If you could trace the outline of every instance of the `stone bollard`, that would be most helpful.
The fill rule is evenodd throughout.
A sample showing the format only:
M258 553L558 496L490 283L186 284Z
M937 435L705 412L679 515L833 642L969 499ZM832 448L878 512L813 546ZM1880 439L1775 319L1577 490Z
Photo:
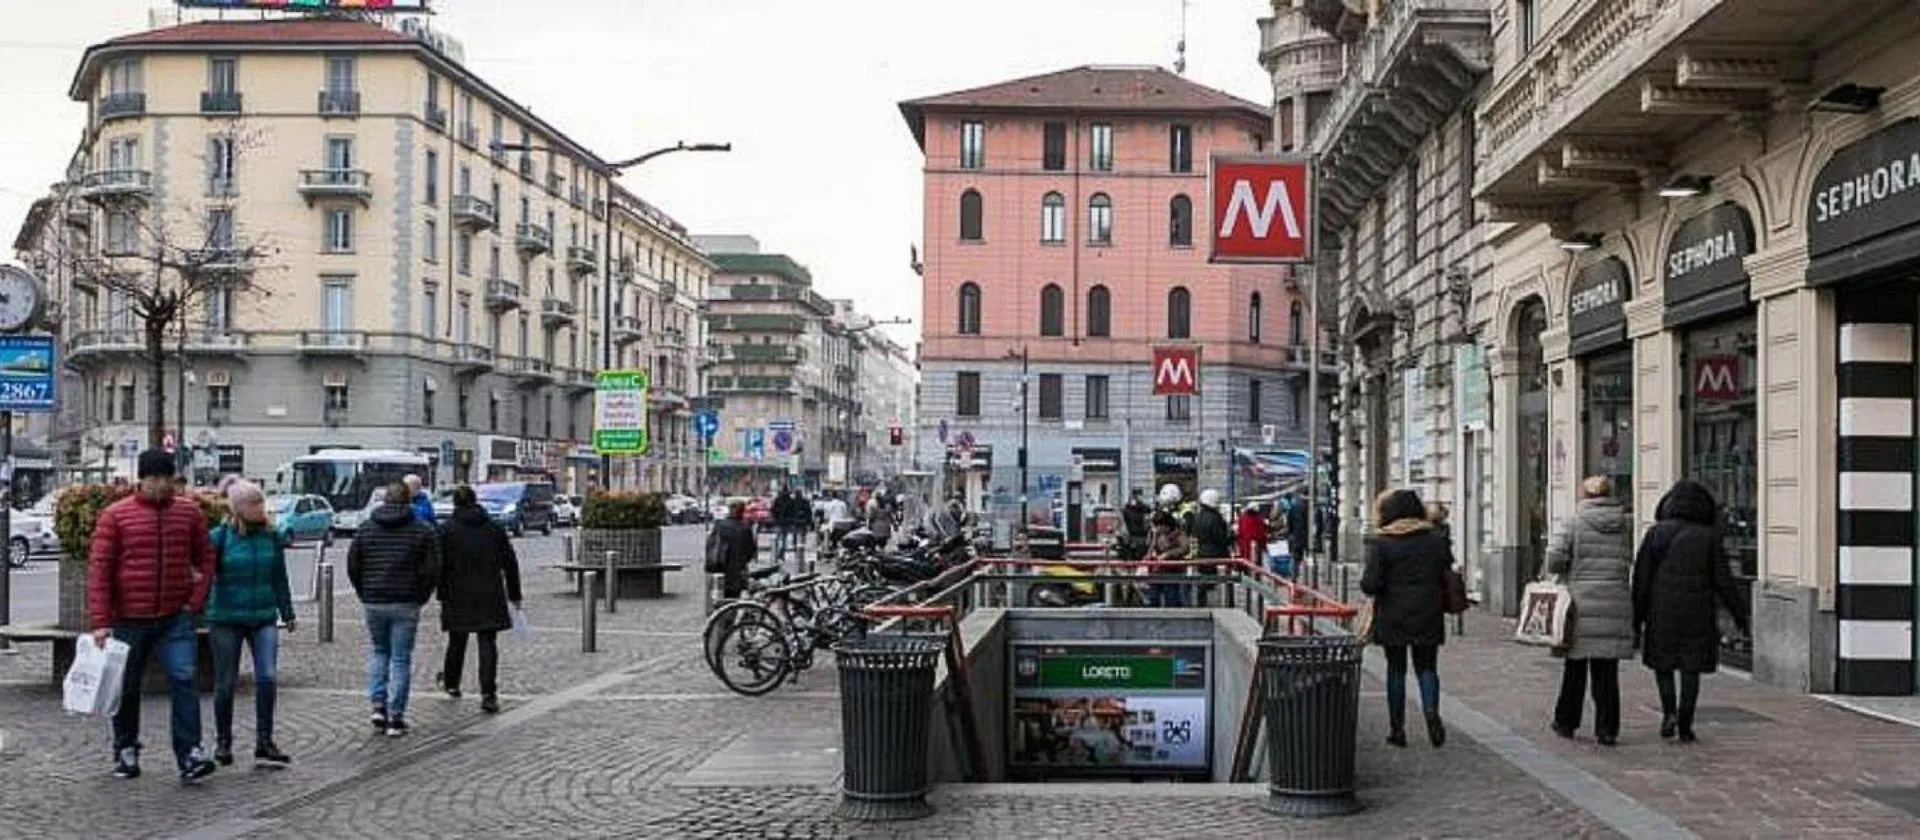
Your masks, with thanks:
M318 641L322 643L331 643L334 639L334 568L332 564L323 562L319 566L316 574L318 606Z
M597 649L597 614L594 601L598 591L596 587L600 585L601 572L597 570L581 572L584 589L581 605L581 653L594 653Z

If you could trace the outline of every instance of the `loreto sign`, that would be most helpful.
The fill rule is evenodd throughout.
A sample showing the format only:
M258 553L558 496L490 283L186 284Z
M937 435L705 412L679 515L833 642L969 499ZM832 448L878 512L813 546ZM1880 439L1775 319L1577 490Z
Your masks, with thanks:
M1313 175L1311 161L1302 157L1262 155L1214 155L1209 179L1212 241L1211 261L1224 263L1286 264L1310 262L1313 252Z
M1153 388L1152 395L1190 395L1198 393L1199 349L1195 347L1157 347L1152 349Z

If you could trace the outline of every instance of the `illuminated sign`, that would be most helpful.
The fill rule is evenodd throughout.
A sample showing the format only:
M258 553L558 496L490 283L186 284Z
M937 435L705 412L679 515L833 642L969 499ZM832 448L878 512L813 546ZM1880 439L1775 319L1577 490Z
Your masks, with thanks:
M333 10L423 12L429 11L429 0L175 0L177 7L189 8L288 11L329 11Z

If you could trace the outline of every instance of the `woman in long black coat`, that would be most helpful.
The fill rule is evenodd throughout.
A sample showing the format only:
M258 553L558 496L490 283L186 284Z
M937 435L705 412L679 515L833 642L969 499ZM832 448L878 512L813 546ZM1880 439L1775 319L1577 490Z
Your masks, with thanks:
M1738 598L1716 523L1716 506L1709 490L1696 481L1684 479L1676 483L1662 499L1656 511L1657 524L1644 536L1636 556L1633 578L1633 610L1635 634L1641 638L1643 663L1655 672L1662 710L1661 736L1690 743L1696 740L1692 727L1701 674L1715 672L1721 643L1715 603L1724 604L1743 633L1748 626L1747 605Z
M1437 648L1445 642L1444 603L1447 571L1454 563L1448 541L1427 519L1425 508L1416 492L1400 489L1383 494L1376 503L1376 530L1368 541L1361 589L1373 599L1373 641L1384 648L1388 673L1386 682L1390 721L1389 744L1405 747L1405 687L1408 656L1412 659L1431 744L1442 746L1446 733L1439 714L1440 686L1437 671Z
M471 488L463 485L453 491L454 513L440 530L442 565L439 593L442 626L449 636L440 684L450 697L459 697L468 635L478 637L480 687L483 712L497 712L497 634L512 627L511 609L518 609L522 596L515 550L507 532L490 518Z

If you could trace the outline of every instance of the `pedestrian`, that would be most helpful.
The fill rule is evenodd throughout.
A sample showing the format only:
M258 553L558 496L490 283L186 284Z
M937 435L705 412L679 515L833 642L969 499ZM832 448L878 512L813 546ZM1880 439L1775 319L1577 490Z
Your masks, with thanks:
M409 504L406 483L398 481L388 488L383 501L359 527L348 553L348 576L363 606L370 643L366 669L371 726L391 737L402 737L408 732L405 713L410 690L412 657L421 607L430 599L438 583L439 547L435 528L420 521Z
M893 515L878 497L867 500L867 527L879 540L882 548L890 544L893 531Z
M1161 507L1151 515L1146 557L1150 561L1170 561L1187 559L1190 545L1187 536L1170 510ZM1181 607L1186 605L1185 588L1178 584L1149 584L1147 593L1149 605L1157 607ZM1178 574L1179 568L1149 568L1142 571L1148 574Z
M1267 521L1262 515L1258 504L1248 504L1241 512L1236 522L1237 556L1257 567L1266 567L1266 547L1269 539Z
M744 523L745 503L736 501L729 504L726 517L714 523L708 534L706 553L709 558L717 558L723 579L723 599L737 599L745 592L747 581L747 571L757 555L757 543L751 531Z
M1217 490L1207 489L1200 492L1199 503L1187 521L1193 541L1193 559L1231 558L1234 548L1234 532L1221 509L1222 500ZM1200 607L1208 607L1211 584L1198 586L1195 602ZM1194 574L1211 578L1217 575L1219 568L1213 564L1196 567Z
M1293 492L1289 491L1283 498L1282 511L1285 536L1295 569L1299 569L1306 560L1307 548L1308 514L1307 505Z
M1388 672L1386 682L1390 729L1388 744L1405 747L1405 695L1408 660L1411 656L1430 741L1437 748L1445 743L1445 731L1439 708L1438 648L1444 641L1444 599L1446 575L1453 562L1447 543L1426 518L1418 493L1406 489L1384 492L1376 503L1376 530L1367 544L1361 590L1373 599L1373 642L1383 647Z
M1122 559L1131 560L1141 560L1146 556L1150 532L1150 520L1153 510L1145 501L1139 488L1133 488L1128 500L1121 510L1122 530L1119 553Z
M197 637L193 617L204 605L215 568L207 520L193 500L176 495L174 455L158 448L139 454L136 465L138 483L133 494L109 505L100 513L91 536L87 566L86 596L94 645L104 647L109 636L129 646L121 687L122 700L112 718L114 776L128 780L139 776L140 694L148 661L157 654L169 689L171 743L181 780L189 784L205 778L217 768L203 752L199 698L196 685Z
M497 634L512 627L512 611L519 609L522 598L517 556L509 535L480 505L472 487L463 484L452 491L453 513L439 533L441 568L437 596L441 605L441 624L449 639L438 684L449 697L460 698L463 671L469 634L477 638L482 712L498 713L497 669L498 665Z
M229 483L226 493L229 512L228 521L214 528L210 537L216 556L215 574L206 609L214 671L215 761L224 766L233 764L233 707L242 643L252 655L255 715L254 758L257 765L287 766L292 759L274 743L274 731L279 623L291 634L296 626L286 560L287 535L275 526L260 487L243 479Z
M1595 710L1594 732L1597 742L1608 747L1616 744L1620 729L1619 660L1631 657L1633 650L1632 620L1633 610L1629 580L1632 564L1632 523L1620 502L1612 497L1612 484L1606 476L1590 476L1581 483L1582 496L1573 515L1560 524L1547 549L1548 572L1561 576L1570 590L1574 607L1571 643L1552 652L1565 662L1551 729L1562 738L1572 738L1580 726L1589 681Z
M1749 627L1747 609L1735 589L1716 522L1716 505L1709 490L1699 482L1683 478L1668 491L1656 509L1656 523L1641 540L1633 571L1633 628L1641 643L1643 664L1654 671L1662 709L1661 736L1689 743L1696 741L1693 725L1701 675L1717 671L1720 634L1715 602L1726 607L1743 636Z
M770 504L769 513L774 536L774 558L776 563L784 563L787 547L790 537L794 503L796 497L790 488L783 488L775 496Z
M417 474L408 474L403 478L408 492L406 498L410 500L411 509L416 518L429 525L434 525L436 518L431 497L425 490L422 479Z

